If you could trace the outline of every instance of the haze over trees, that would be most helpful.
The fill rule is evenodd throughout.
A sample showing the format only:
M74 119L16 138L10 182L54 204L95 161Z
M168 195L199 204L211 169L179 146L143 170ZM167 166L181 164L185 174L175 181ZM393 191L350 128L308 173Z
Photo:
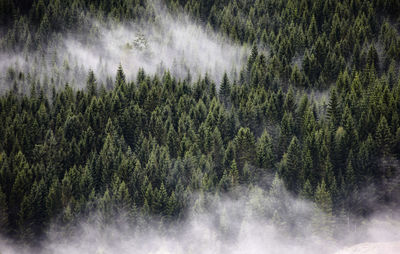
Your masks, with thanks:
M0 96L0 234L27 243L43 238L53 222L67 229L99 212L103 224L115 223L115 217L134 228L143 226L150 217L166 227L171 223L183 221L192 207L208 209L204 196L230 195L241 188L263 189L275 203L286 188L291 196L313 202L315 207L310 222L314 233L332 239L340 237L337 224L345 224L350 232L373 213L387 211L396 214L400 201L399 166L400 154L400 2L396 0L315 0L262 0L248 1L168 0L164 3L171 14L185 12L204 27L250 49L247 60L236 77L221 72L222 81L214 80L206 73L199 77L178 78L167 70L161 74L149 74L142 68L131 81L121 64L107 84L102 82L92 70L85 74L84 89L74 89L67 83L60 87L55 86L56 80L36 79L24 72L10 67L3 76L9 88ZM89 18L101 22L157 22L153 3L148 1L120 1L80 0L68 1L28 0L24 1L0 0L0 45L2 53L45 51L48 43L57 41L62 33L88 33L89 44L96 36ZM290 232L290 222L282 205L273 212L262 213Z

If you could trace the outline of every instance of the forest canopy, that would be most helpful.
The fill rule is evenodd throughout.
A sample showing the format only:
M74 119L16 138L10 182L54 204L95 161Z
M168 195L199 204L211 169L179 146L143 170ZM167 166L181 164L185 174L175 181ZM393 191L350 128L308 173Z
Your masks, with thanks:
M127 218L123 222L137 228L147 218L152 217L164 226L184 220L193 204L207 207L207 202L197 201L207 195L216 196L234 192L242 188L259 188L270 193L286 188L293 197L313 202L316 208L311 223L316 232L333 239L341 236L335 224L347 223L349 232L374 213L385 211L397 214L400 202L400 75L400 1L394 0L287 0L236 0L232 1L188 0L163 0L168 15L188 15L209 33L216 33L232 43L248 49L248 54L235 75L230 70L220 71L218 80L206 72L198 76L178 76L166 68L160 73L151 73L142 67L135 73L127 73L122 65L106 78L92 70L76 69L69 74L77 83L72 87L60 73L64 62L53 61L52 68L36 66L48 48L62 40L63 34L74 33L86 34L82 42L92 46L99 34L93 19L112 30L111 21L121 24L159 22L156 2L141 0L71 0L67 1L31 0L0 0L0 56L8 54L37 54L37 62L33 61L25 68L17 68L2 57L0 112L0 234L27 243L43 238L53 222L67 228L100 212L102 223L109 224L116 218ZM262 215L271 217L279 225L278 215L286 211L281 207ZM143 36L125 45L125 51L134 50L136 43L147 44ZM290 227L288 222L284 228L289 232Z

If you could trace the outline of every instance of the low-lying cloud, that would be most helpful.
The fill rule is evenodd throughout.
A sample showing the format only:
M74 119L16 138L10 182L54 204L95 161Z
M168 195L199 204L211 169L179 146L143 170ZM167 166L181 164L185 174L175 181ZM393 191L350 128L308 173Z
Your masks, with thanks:
M256 254L262 253L279 254L299 253L300 254L335 253L346 246L362 242L391 241L400 241L400 226L392 216L381 215L360 224L358 228L350 231L346 225L335 224L335 231L339 233L337 238L328 238L319 233L314 223L315 215L318 210L311 202L293 197L284 189L283 184L280 180L275 179L273 184L267 191L257 187L244 188L224 194L197 194L193 201L190 211L184 220L172 223L166 223L161 220L144 217L140 219L141 223L131 227L126 224L115 223L104 225L101 221L101 216L95 215L83 221L72 230L53 225L40 247L35 249L23 248L16 244L0 240L1 254L29 253L44 254L50 253L61 254L95 253L100 254L128 254L132 253L147 254L153 253L162 254L182 254L186 253L201 254L237 254L241 253ZM124 221L117 217L114 221Z
M111 29L98 27L100 35L96 45L85 45L74 39L69 39L65 41L66 48L69 55L78 62L84 63L98 73L114 73L120 63L129 75L136 73L140 67L150 73L162 73L166 70L170 70L175 77L185 78L189 73L194 77L207 73L216 80L220 80L225 71L232 76L238 72L246 57L246 49L221 38L211 31L207 32L202 26L192 23L187 16L178 20L166 15L160 15L155 24L136 25L132 24L124 25L113 25Z
M90 69L94 70L98 80L105 84L108 77L114 77L119 65L122 65L127 77L133 79L141 67L146 73L155 74L163 74L167 69L177 78L185 79L189 76L195 79L199 76L207 74L218 83L225 72L233 78L237 76L247 57L249 50L247 46L239 45L223 37L212 31L208 31L203 25L195 23L186 14L173 15L164 8L154 5L155 17L153 22L139 23L126 22L123 24L110 21L106 23L87 18L92 27L93 35L75 33L71 33L59 36L61 39L46 48L39 51L14 54L3 52L0 62L1 76L0 80L2 89L12 87L13 83L7 70L12 67L17 74L21 72L30 75L22 80L16 80L20 87L25 92L31 83L38 80L46 85L64 86L67 82L71 85L78 88L84 87L87 73Z

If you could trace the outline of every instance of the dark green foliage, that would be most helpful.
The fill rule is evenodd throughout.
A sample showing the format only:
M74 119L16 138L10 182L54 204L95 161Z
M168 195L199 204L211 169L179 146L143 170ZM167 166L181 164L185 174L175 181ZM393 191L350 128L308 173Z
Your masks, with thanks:
M287 188L291 191L296 193L300 191L304 180L304 174L302 171L303 167L302 163L301 148L298 139L295 137L293 137L292 141L291 141L287 151L283 157L281 162L280 175L286 184Z
M0 180L1 223L8 229L3 232L15 234L26 241L41 234L49 222L57 218L68 225L79 215L89 216L92 210L100 209L104 223L110 223L116 214L133 221L138 214L154 214L171 219L180 217L186 205L186 197L193 191L229 191L239 184L259 184L266 175L277 172L291 192L308 199L316 199L318 206L329 213L343 210L358 211L353 204L360 189L371 183L379 185L386 183L397 173L392 167L393 157L398 149L398 107L393 107L399 88L398 82L391 88L382 89L382 83L377 80L365 88L359 86L356 73L349 92L332 89L327 112L328 121L319 114L324 114L324 106L304 95L297 101L295 94L304 92L291 88L285 93L281 90L264 90L262 83L243 92L243 84L231 84L231 92L218 99L204 90L192 92L206 80L189 85L164 77L164 84L158 87L167 99L158 102L156 107L150 105L151 92L130 98L129 106L123 109L112 100L117 95L122 98L129 94L139 94L144 85L128 84L122 71L119 67L115 89L99 93L94 85L96 81L93 72L89 73L87 91L73 91L68 87L55 93L55 100L34 106L37 98L33 92L30 97L17 95L10 91L0 99L0 107L11 109L0 114L3 131ZM30 128L20 128L22 116L28 119L37 119L35 128L42 130L30 141L33 145L21 146L19 140L31 139ZM394 189L382 192L381 203L386 204L395 201ZM248 117L240 117L240 108L249 103L253 104L247 111L259 121L248 121ZM365 116L351 98L354 94L372 114ZM324 232L330 235L330 218L324 218ZM284 112L282 119L271 117L279 107ZM264 114L261 110L278 101L280 102ZM79 107L87 98L92 102L87 107ZM174 87L187 86L187 90L171 89L170 81ZM280 130L269 126L280 122ZM232 102L229 106L221 101L226 99ZM237 92L241 93L241 97L235 98ZM58 98L64 98L61 104ZM364 121L368 124L356 124ZM59 112L66 112L62 117Z
M5 234L3 233L7 233L8 229L8 206L6 198L6 196L2 190L0 185L0 233Z
M226 73L224 73L223 79L220 86L220 90L219 95L220 95L220 99L226 106L229 101L230 95L230 83L228 77Z
M240 128L234 140L235 147L236 161L241 163L237 165L241 168L243 166L245 162L248 162L253 164L255 159L256 154L255 153L256 150L254 137L249 128Z
M104 86L97 80L93 71L88 72L85 90L75 90L68 86L50 91L49 86L30 77L32 83L25 87L19 85L28 75L10 68L4 77L11 89L0 97L0 232L26 241L41 236L51 222L56 221L67 227L80 218L89 218L92 212L100 211L103 223L111 223L116 216L133 224L143 216L150 215L163 221L183 219L192 194L230 192L240 184L265 187L265 179L276 173L270 192L277 207L272 220L278 225L286 225L282 219L286 210L279 197L286 194L283 185L293 194L314 201L316 205L314 225L317 232L331 237L333 233L333 216L342 212L363 216L373 212L375 208L358 206L364 188L375 186L377 207L398 205L399 189L394 180L399 178L397 162L400 158L400 80L397 71L400 64L399 1L301 1L207 1L185 0L165 2L172 12L178 12L183 8L201 23L248 47L250 55L237 80L230 80L225 72L219 86L206 75L196 81L174 79L168 71L162 77L146 75L142 68L133 82L119 65L115 80L108 79ZM92 0L50 1L22 1L0 0L0 25L7 27L1 31L0 47L8 51L31 50L38 46L45 47L63 33L76 29L89 35L91 27L86 24L83 13L103 22L108 18L118 21L150 21L154 18L152 6L148 1L96 1Z

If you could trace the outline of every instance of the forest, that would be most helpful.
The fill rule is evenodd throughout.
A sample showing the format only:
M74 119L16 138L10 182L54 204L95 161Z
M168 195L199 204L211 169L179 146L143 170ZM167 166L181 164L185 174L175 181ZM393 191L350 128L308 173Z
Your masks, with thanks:
M34 245L47 237L52 224L58 224L65 233L97 214L102 224L120 223L136 229L146 227L146 223L157 222L158 227L168 230L169 226L184 221L192 209L211 209L213 200L226 195L235 200L243 193L259 190L269 196L280 190L293 198L310 202L314 208L310 216L312 233L334 240L343 236L343 227L348 232L354 231L376 213L385 212L395 221L399 219L400 183L400 1L394 0L165 0L163 12L178 19L186 14L207 33L213 33L248 51L246 59L237 63L237 73L226 70L216 75L177 75L167 68L155 73L139 67L136 73L129 73L130 67L119 64L113 73L100 73L94 68L75 68L64 61L55 60L47 67L43 60L47 50L63 40L65 34L81 33L80 42L92 45L100 36L98 25L112 29L112 24L158 24L157 2L149 0L0 0L0 235L19 243ZM289 218L287 204L277 203L257 215L270 219L287 234L292 235L295 222ZM24 67L12 64L9 56L19 54L31 58Z

